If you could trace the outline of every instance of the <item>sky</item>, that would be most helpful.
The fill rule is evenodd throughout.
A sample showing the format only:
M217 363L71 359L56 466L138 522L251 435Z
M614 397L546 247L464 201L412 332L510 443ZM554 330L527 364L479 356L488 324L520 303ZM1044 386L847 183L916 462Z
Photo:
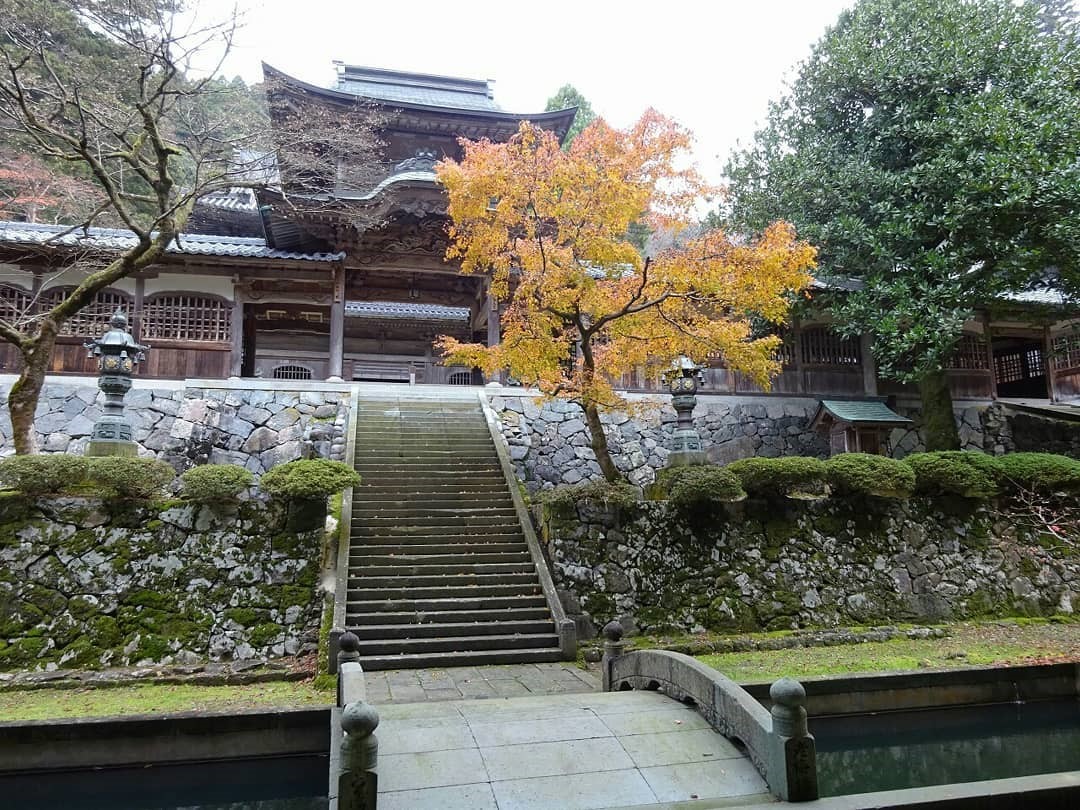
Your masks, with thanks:
M495 100L509 112L530 113L542 110L547 100L562 84L572 83L591 103L595 111L616 126L629 126L649 105L680 122L696 135L695 159L708 180L720 183L727 155L741 141L746 144L765 117L769 100L779 96L812 45L853 0L670 0L646 3L639 0L568 0L483 2L356 0L239 0L244 22L223 72L252 82L260 80L262 60L302 80L325 86L334 84L333 60L359 65L494 80ZM222 0L204 0L218 9Z

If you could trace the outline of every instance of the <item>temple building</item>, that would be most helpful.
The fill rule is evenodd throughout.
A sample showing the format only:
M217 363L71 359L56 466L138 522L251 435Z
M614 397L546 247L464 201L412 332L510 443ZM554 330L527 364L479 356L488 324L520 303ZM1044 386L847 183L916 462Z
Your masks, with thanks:
M379 214L377 227L355 227L331 214L288 217L274 203L273 192L236 189L206 196L198 204L186 232L155 267L116 284L66 324L51 366L55 374L90 374L96 369L81 344L105 330L110 315L118 308L127 312L136 339L153 347L138 374L158 378L255 378L474 384L485 382L475 369L442 365L431 344L440 333L491 344L499 339L498 311L481 276L465 276L445 260L448 221L444 194L436 183L434 164L445 156L461 158L460 138L506 141L526 119L565 138L576 112L574 108L534 114L506 113L494 100L491 82L340 65L335 88L317 87L264 66L274 93L295 93L327 107L370 103L382 111L385 163L373 188L333 190L364 202ZM1005 397L1058 400L1080 397L1080 339L1075 312L1054 290L1036 290L1016 295L979 314L969 323L948 372L956 400L984 400ZM124 231L97 228L69 233L59 226L0 221L0 315L9 317L51 304L73 287L73 257L120 250L134 238ZM834 398L916 397L915 389L878 379L869 341L838 338L823 320L793 323L782 350L784 369L774 382L773 393ZM760 393L758 387L717 360L707 376L705 392L735 394ZM642 369L620 381L629 390L660 391L659 369ZM0 343L0 371L16 371L18 356L12 347ZM817 284L842 290L845 281Z

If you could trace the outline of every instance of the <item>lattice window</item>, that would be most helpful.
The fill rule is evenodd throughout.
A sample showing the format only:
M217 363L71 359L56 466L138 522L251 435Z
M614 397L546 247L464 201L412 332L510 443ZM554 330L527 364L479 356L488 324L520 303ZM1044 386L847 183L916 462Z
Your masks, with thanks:
M145 339L158 339L200 342L226 342L230 340L230 318L231 304L218 298L180 293L160 293L147 298L144 304L141 337Z
M1058 335L1053 342L1053 365L1056 370L1061 370L1080 367L1080 333Z
M460 371L449 374L448 383L451 385L455 385L466 386L471 385L472 377L471 372L465 371Z
M1043 358L1043 354L1041 348L1033 347L1028 349L1026 353L1027 365L1027 373L1028 377L1037 377L1044 375Z
M989 368L989 362L986 341L981 335L966 334L961 337L956 349L949 363L949 368L965 370L985 370Z
M298 365L282 365L275 368L272 373L273 379L296 380L311 380L313 376L312 369Z
M7 323L12 324L23 322L31 315L32 295L29 291L14 286L0 285L0 319Z
M996 374L996 382L1000 384L1020 381L1024 379L1023 354L1018 351L1006 354L999 354L995 356Z
M859 340L841 337L824 328L811 328L803 331L801 335L802 359L804 363L839 366L858 366L861 362L861 353Z
M64 336L83 337L98 337L110 328L109 320L118 309L125 313L130 323L132 319L134 307L133 299L125 293L111 289L106 289L97 293L91 303L76 313L61 325L59 334ZM40 296L40 310L48 310L62 302L74 288L70 287L46 289Z
M792 335L788 333L781 334L782 340L775 353L776 359L786 368L795 366L796 356L795 344ZM709 352L706 356L709 365L713 367L726 367L726 362L722 352Z

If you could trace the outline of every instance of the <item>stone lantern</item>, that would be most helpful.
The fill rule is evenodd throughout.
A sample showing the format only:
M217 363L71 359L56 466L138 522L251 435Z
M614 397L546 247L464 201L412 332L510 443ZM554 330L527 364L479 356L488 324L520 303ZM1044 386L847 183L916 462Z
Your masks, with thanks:
M694 426L692 416L696 402L696 394L700 386L704 385L704 370L687 357L683 356L673 361L672 366L664 375L665 381L672 396L672 403L677 415L677 423L673 434L668 463L669 467L706 464L706 459L700 435Z
M145 358L145 352L150 347L138 345L128 331L128 319L122 311L117 310L110 319L110 329L101 337L84 345L89 351L88 356L98 359L99 387L105 394L102 416L95 422L91 438L85 450L86 456L137 456L137 446L133 440L133 428L124 418L124 397L132 385L131 376L136 365Z

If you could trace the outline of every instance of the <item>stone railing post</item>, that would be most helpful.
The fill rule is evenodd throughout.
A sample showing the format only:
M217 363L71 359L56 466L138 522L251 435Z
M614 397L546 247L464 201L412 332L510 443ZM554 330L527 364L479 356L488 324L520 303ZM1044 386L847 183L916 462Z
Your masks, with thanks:
M378 742L374 732L379 723L379 715L372 706L362 701L357 701L347 705L341 712L341 726L345 736L341 744L338 783L338 810L377 810L377 772Z
M772 750L768 770L768 780L771 791L782 800L792 802L812 801L818 798L815 738L808 733L805 689L799 682L789 678L781 678L770 686L772 729Z
M341 677L342 665L346 663L360 663L360 642L357 636L349 630L339 636L337 658L337 671L339 675L337 682L337 706L344 706L344 697L342 690L343 678Z
M604 692L612 690L612 670L614 662L625 653L627 642L623 640L624 629L618 621L612 621L605 625L602 631L604 638L604 649L601 662L602 668L602 688Z

